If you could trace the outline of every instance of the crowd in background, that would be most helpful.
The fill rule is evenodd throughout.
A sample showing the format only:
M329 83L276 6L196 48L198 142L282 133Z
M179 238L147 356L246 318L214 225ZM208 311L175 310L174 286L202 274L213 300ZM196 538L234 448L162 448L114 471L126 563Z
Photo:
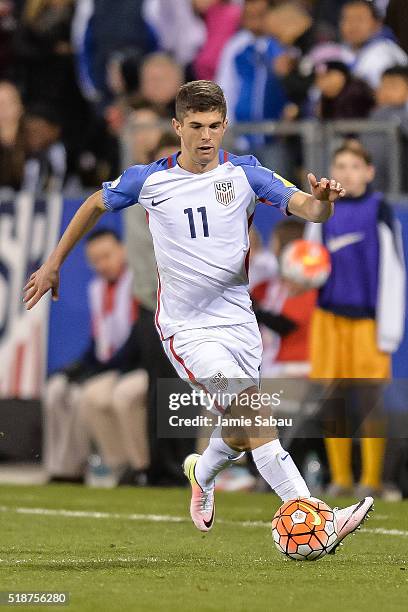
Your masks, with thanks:
M79 196L118 176L129 164L144 164L177 151L179 142L168 126L174 114L174 101L180 85L192 79L215 79L225 91L230 124L242 122L353 119L398 120L403 146L408 135L408 15L404 0L287 0L0 0L0 189L40 191L63 188L66 194ZM127 253L124 257L118 237L110 232L92 235L86 253L98 277L88 295L93 324L89 349L81 359L50 379L45 397L45 463L50 479L83 480L86 460L95 450L116 484L179 484L183 482L179 465L194 441L157 440L157 379L176 376L162 350L153 320L156 303L156 270L151 240L141 207L133 207L125 212ZM288 348L301 376L308 375L307 335L318 294L277 294L273 282L280 250L286 243L302 236L304 228L290 221L276 231L272 260L260 247L251 267L254 275L258 261L263 272L271 273L267 284L253 294L267 349L273 363L288 350L284 338L300 338L301 352ZM264 164L298 182L303 168L297 138L283 139L250 135L231 141L235 152L254 152ZM375 133L364 136L364 143L377 167L377 186L386 189L386 153L382 137ZM368 462L377 456L375 479L365 483L371 489L380 488L384 445L367 451ZM350 456L337 484L339 492L351 492ZM116 333L124 312L127 326L119 338ZM391 493L401 494L392 474L389 478ZM360 164L372 167L370 158L357 152ZM283 312L275 311L278 301ZM282 345L276 351L277 337Z
M174 112L174 98L181 83L194 79L215 79L225 90L231 122L316 118L320 120L366 118L383 121L392 118L401 123L402 139L407 133L408 75L408 23L403 0L354 1L338 0L176 0L56 0L0 0L0 186L38 190L63 184L68 193L77 195L117 175L128 163L147 162L160 137L159 129L137 132L137 126L169 120ZM236 141L233 145L239 151L255 147L261 160L298 178L293 168L302 167L296 144L253 137ZM379 166L385 165L381 136L373 135L366 142Z

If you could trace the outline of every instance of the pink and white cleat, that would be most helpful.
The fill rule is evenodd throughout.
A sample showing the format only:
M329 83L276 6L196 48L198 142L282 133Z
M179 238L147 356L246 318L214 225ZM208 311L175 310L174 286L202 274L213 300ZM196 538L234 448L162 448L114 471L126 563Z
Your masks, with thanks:
M329 552L329 554L334 554L344 538L355 531L360 528L365 519L369 517L369 512L373 509L374 499L371 497L366 497L356 504L350 506L343 509L335 508L333 511L335 515L337 523L338 537L336 542L333 547Z
M212 528L214 521L215 513L214 484L210 490L203 490L197 481L195 475L195 467L200 455L195 453L187 456L183 464L183 469L184 473L190 482L192 490L192 494L190 506L190 511L191 517L195 525L200 531L207 532Z

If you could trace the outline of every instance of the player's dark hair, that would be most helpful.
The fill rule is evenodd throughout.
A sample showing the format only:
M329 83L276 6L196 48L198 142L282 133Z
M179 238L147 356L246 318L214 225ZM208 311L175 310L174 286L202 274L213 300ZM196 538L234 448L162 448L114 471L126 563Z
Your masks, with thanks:
M226 99L220 86L212 81L202 80L189 82L183 85L178 92L176 99L176 117L179 122L183 121L188 112L204 112L219 111L224 120L227 113Z
M287 245L295 240L302 239L305 227L305 225L303 222L292 219L283 219L278 222L274 227L272 236L278 240L279 244L279 251L277 254L278 256Z
M106 228L101 228L101 229L93 231L86 236L86 244L88 244L100 238L105 237L112 237L115 241L120 242L121 242L121 240L117 232L114 230Z
M382 77L387 76L395 76L400 77L404 79L408 82L408 67L406 66L396 65L387 69L382 73Z
M367 7L371 14L373 18L377 21L382 21L382 20L381 16L374 3L372 0L349 0L343 5L343 9L347 7L347 6L356 5L363 5Z

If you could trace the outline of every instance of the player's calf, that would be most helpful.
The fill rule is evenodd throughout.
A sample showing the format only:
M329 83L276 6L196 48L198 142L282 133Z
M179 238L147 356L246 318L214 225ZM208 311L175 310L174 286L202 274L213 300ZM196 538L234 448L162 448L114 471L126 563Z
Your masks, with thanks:
M283 449L278 438L276 428L272 426L257 425L256 416L262 416L261 422L268 421L268 417L273 413L266 407L262 407L256 411L251 408L251 394L259 395L259 390L255 387L251 387L239 395L236 402L232 403L229 410L231 418L231 423L242 418L242 421L249 424L234 429L233 425L222 428L222 434L229 446L242 450L252 451L254 462L259 472L269 485L284 501L298 497L310 497L310 492L304 480L288 452Z

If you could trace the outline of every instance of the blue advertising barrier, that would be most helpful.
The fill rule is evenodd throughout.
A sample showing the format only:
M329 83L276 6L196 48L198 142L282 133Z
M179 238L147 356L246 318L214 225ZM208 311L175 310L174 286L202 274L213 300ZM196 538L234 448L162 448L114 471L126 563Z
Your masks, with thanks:
M84 250L85 241L82 240L64 264L61 275L60 300L51 306L49 334L48 372L52 373L80 356L89 342L90 324L87 303L86 287L91 277L91 271L87 265ZM276 222L283 217L279 212L266 205L258 205L256 211L254 223L266 244ZM406 329L403 342L397 353L393 357L393 368L394 376L398 378L408 378L408 329ZM105 227L116 230L120 235L122 231L122 214L105 214L99 222L97 227ZM402 224L405 253L406 260L408 256L408 209L397 206L395 210ZM61 234L65 229L67 225L81 203L77 201L65 201L61 225Z

